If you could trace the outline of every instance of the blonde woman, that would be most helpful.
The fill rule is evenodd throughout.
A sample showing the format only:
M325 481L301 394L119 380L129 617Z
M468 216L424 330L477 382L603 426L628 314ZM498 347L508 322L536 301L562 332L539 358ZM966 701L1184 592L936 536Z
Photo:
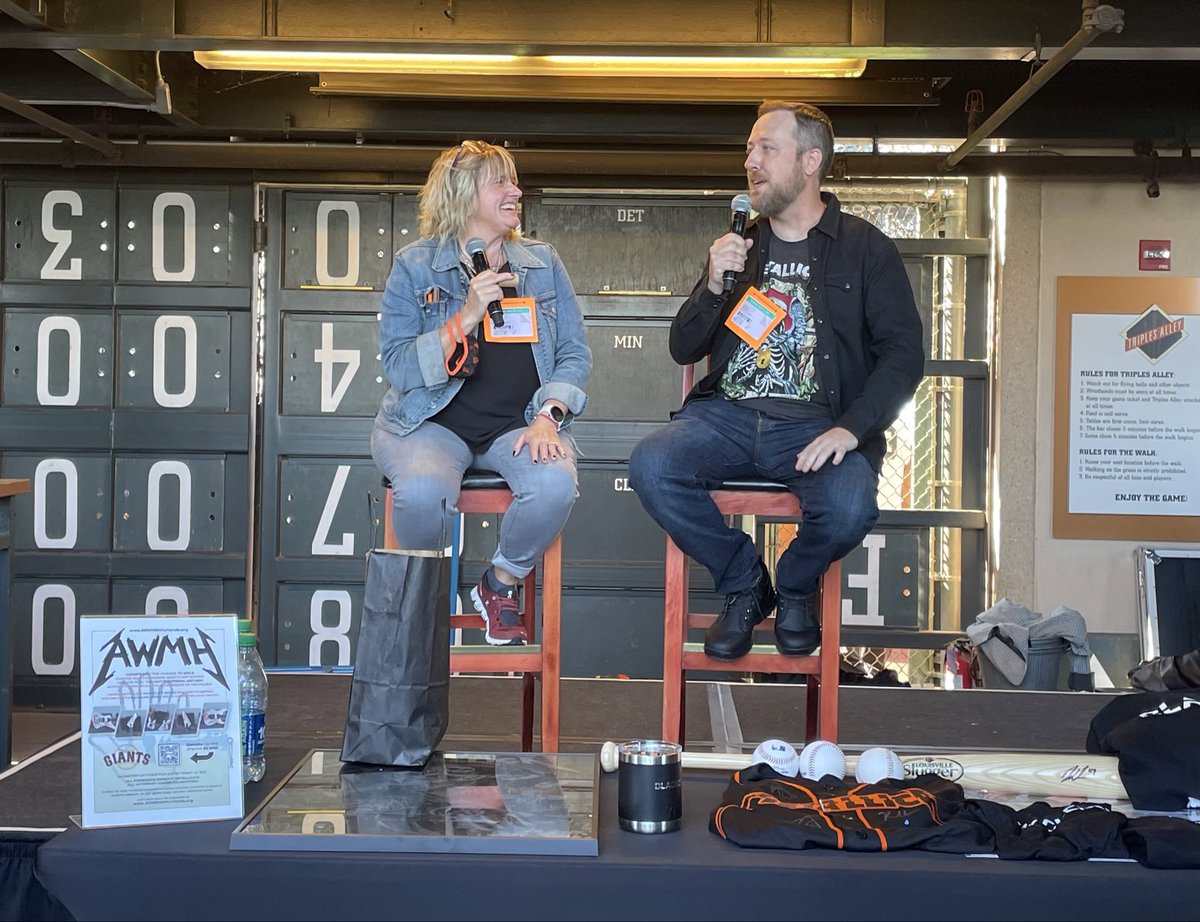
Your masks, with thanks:
M419 195L420 238L397 253L382 303L381 356L389 387L377 415L371 439L373 460L392 484L395 537L401 549L438 549L448 533L463 476L470 469L499 473L514 493L514 502L502 523L492 563L470 595L487 624L486 639L492 645L524 644L528 636L517 599L517 586L564 525L578 494L574 444L569 434L570 421L584 409L591 356L572 284L553 246L520 236L520 188L512 156L503 148L479 141L466 141L439 154Z

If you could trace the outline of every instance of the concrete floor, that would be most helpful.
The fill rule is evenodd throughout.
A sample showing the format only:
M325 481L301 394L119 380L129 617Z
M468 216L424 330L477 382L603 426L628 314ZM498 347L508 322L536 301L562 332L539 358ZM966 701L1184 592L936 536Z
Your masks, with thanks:
M45 708L15 710L12 715L11 762L16 764L49 745L80 729L79 711L52 710Z

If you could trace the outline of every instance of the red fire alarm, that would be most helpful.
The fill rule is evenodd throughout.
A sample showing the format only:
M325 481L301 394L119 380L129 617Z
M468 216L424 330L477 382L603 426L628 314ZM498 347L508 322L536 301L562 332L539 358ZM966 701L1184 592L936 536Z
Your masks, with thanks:
M1139 270L1146 271L1170 271L1171 244L1170 240L1139 240Z

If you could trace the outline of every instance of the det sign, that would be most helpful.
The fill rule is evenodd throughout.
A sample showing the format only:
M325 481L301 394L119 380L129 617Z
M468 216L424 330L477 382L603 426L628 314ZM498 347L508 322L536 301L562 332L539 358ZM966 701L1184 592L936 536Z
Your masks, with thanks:
M1139 271L1170 271L1171 244L1170 240L1139 240Z

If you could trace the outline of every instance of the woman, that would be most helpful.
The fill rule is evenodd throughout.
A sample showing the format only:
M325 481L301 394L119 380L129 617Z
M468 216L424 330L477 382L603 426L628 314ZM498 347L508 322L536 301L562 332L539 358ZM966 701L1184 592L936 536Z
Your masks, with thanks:
M380 354L389 385L371 433L374 462L392 483L394 535L400 549L435 550L445 546L464 472L472 469L499 472L513 492L514 502L503 519L493 563L470 593L475 609L486 619L486 642L496 645L524 644L528 638L517 601L517 586L564 525L578 494L574 444L565 428L584 409L591 357L573 287L553 246L520 236L520 190L512 157L505 149L480 141L467 141L440 154L419 196L420 238L397 253L383 299Z

